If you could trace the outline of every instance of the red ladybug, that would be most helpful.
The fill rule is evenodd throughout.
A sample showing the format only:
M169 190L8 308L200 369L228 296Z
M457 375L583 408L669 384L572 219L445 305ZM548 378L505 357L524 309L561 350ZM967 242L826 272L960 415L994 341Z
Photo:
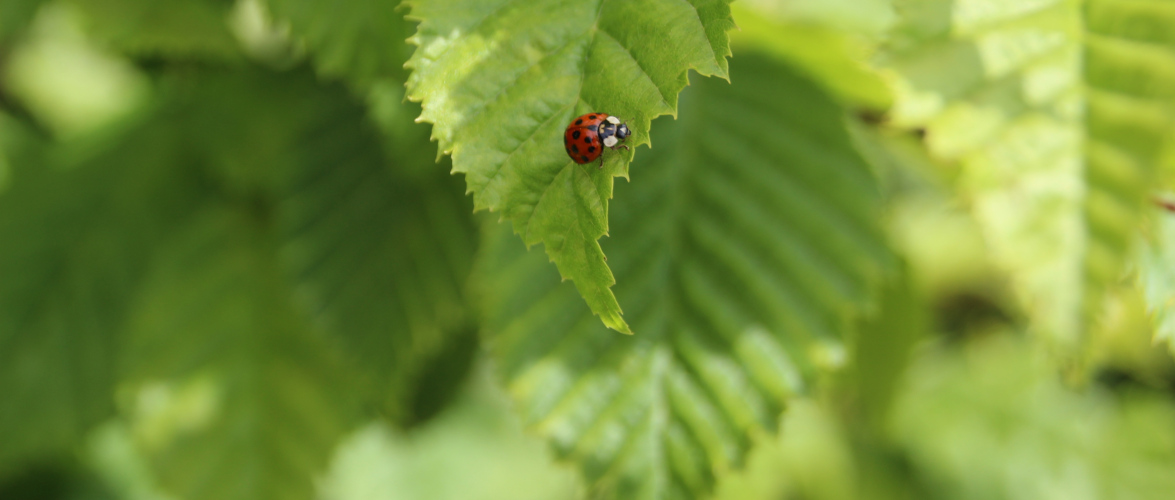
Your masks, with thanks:
M569 124L565 131L564 140L565 148L570 158L578 164L585 164L600 158L600 169L604 161L601 156L604 147L614 149L618 148L629 149L627 145L622 144L631 134L629 128L619 118L603 113L590 113L578 117Z

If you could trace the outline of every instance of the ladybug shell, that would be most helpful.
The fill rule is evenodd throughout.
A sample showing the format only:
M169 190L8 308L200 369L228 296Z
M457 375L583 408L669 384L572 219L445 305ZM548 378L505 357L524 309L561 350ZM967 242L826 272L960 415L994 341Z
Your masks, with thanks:
M579 164L584 164L597 160L602 153L603 145L598 134L599 125L604 122L610 115L603 113L590 113L578 117L569 124L565 131L564 139L565 149L572 160Z

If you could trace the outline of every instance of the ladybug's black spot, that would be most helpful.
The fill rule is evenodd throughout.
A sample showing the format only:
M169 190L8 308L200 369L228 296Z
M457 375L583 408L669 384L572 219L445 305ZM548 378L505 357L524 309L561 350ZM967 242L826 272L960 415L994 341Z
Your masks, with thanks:
M571 150L576 153L580 152L579 151L577 145L573 144L571 146Z
M575 123L577 125L582 125L583 121L582 119L578 119Z
M594 146L590 146L587 151L590 153L594 152L596 148Z
M583 163L586 163L590 161L588 157L586 156L581 156Z
M592 138L590 137L585 137L584 139L584 143L587 144L591 144L592 142Z
M578 131L574 131L572 134L573 139L579 139L581 135L581 132L577 130Z
M595 114L589 116L589 119L594 120L597 118L597 115L593 115Z

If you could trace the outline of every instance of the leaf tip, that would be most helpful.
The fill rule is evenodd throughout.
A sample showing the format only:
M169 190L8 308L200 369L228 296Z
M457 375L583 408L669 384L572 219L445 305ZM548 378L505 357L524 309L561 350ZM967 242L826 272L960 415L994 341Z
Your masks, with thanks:
M618 316L616 316L609 321L605 321L606 326L622 334L629 335L635 335L635 334L626 322Z

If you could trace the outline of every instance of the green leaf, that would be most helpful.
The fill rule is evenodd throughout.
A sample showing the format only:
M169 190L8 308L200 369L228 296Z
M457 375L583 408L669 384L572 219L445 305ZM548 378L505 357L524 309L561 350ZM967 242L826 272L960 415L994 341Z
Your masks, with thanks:
M739 22L739 30L730 35L735 51L753 49L777 55L804 72L848 104L878 111L888 109L892 102L891 92L885 80L869 60L877 44L860 33L879 34L894 16L888 0L805 0L788 2L762 1L739 2L731 5Z
M34 161L39 155L27 151L13 167L11 183L0 196L0 297L0 423L0 476L24 459L69 450L85 430L112 412L114 337L123 323L127 306L144 272L150 250L190 208L192 198L180 187L186 178L172 154L179 144L170 130L143 128L125 137L133 149L124 144L104 150L69 168Z
M333 447L358 416L347 376L349 372L328 340L309 326L294 304L262 212L229 206L209 208L184 229L160 255L145 286L126 339L122 364L125 380L139 383L135 429L162 486L187 500L314 499L313 476L323 469Z
M1163 31L1152 28L1175 17L1175 12L1159 3L1109 0L1090 1L1084 9L1078 1L1055 0L1015 3L998 1L906 0L896 4L901 18L885 65L893 70L898 97L891 119L899 126L924 128L929 149L939 157L959 161L962 190L971 200L996 259L1011 272L1020 297L1028 307L1035 330L1073 351L1080 345L1094 312L1100 310L1105 283L1119 277L1162 160L1162 143L1171 130L1172 111L1170 63Z
M414 70L408 80L408 99L424 104L420 119L434 124L433 135L444 152L453 155L453 171L463 173L477 209L492 210L511 222L528 246L541 242L564 278L572 280L595 314L610 328L631 334L611 289L615 281L597 240L608 232L608 206L615 176L627 176L632 152L606 152L604 168L573 163L562 148L562 134L572 117L595 110L624 118L634 133L628 145L648 144L649 122L657 116L676 113L677 96L687 83L687 71L692 68L704 75L726 76L727 31L733 27L727 0L546 0L536 1L412 0L411 17L422 21L411 41L419 47L407 65Z
M1056 375L1056 367L1044 360L1028 341L996 336L968 346L961 352L933 353L915 364L893 416L894 441L904 449L907 474L915 470L929 498L1033 500L1044 498L1165 499L1175 486L1175 477L1168 473L1175 464L1175 434L1170 425L1175 413L1171 400L1141 391L1109 392L1097 386L1078 392L1065 388Z
M1165 341L1175 353L1175 311L1172 306L1175 306L1175 216L1163 213L1157 216L1154 222L1154 230L1149 239L1141 245L1138 260L1138 279L1143 291L1148 310L1155 324L1154 335L1156 341Z
M146 56L192 57L220 59L237 59L240 53L235 39L229 29L227 21L233 2L229 0L169 0L165 2L150 0L66 0L81 10L89 20L92 34L101 40L124 52Z
M403 65L411 54L411 46L405 42L412 32L413 24L406 20L398 2L389 0L359 0L342 3L325 0L267 0L273 17L288 23L293 34L300 38L313 55L316 68L322 75L345 78L352 83L363 86L384 78L389 78L402 82L407 77Z
M426 126L414 123L408 112L388 113L387 128L397 130L390 153L366 109L341 85L321 85L310 72L207 72L170 81L186 91L179 116L192 142L199 145L205 168L226 197L250 200L273 211L281 248L281 263L297 293L297 305L309 312L309 320L338 343L349 366L360 373L366 384L354 388L387 417L400 424L413 424L443 408L468 369L476 346L475 328L467 307L464 290L477 244L471 206L457 179L435 166ZM236 114L247 118L226 121L222 118Z
M402 423L418 420L432 413L419 405L441 404L453 391L438 382L449 379L460 380L471 362L475 343L473 319L467 310L465 288L477 244L471 203L461 189L460 180L435 167L426 135L418 134L415 153L400 155L389 164L382 149L379 134L357 105L338 109L305 133L293 152L300 160L292 165L292 180L284 189L284 199L277 211L284 228L283 254L303 300L312 312L314 321L343 341L351 357L366 373L386 415ZM444 359L453 362L438 373Z
M2 0L0 3L0 41L4 41L8 38L19 34L24 31L31 22L37 11L42 4L44 0Z
M879 434L887 421L894 396L900 387L915 346L929 333L930 327L928 314L909 270L904 267L887 278L878 292L879 297L876 310L862 321L852 346L854 362L848 370L848 382L852 391L852 417L873 428L862 428Z
M553 463L543 442L535 436L525 433L512 413L508 400L489 375L489 370L479 369L473 383L466 385L452 407L436 419L406 434L374 422L350 436L338 448L329 473L322 481L322 498L333 500L407 499L418 500L571 500L581 498L579 485L574 471ZM453 478L456 470L461 480Z
M779 413L791 396L803 392L818 373L842 364L850 320L871 302L873 280L891 259L878 226L880 195L869 168L854 150L841 109L819 87L764 57L742 56L736 61L731 84L706 79L682 95L682 119L661 124L658 147L642 157L635 182L622 185L615 205L613 238L605 242L620 281L616 292L641 336L619 336L600 326L569 284L562 283L539 252L528 252L503 231L491 232L480 266L490 342L498 366L525 422L550 440L559 457L576 462L600 498L646 499L699 498L710 490L716 475L740 466L753 434L774 431Z

